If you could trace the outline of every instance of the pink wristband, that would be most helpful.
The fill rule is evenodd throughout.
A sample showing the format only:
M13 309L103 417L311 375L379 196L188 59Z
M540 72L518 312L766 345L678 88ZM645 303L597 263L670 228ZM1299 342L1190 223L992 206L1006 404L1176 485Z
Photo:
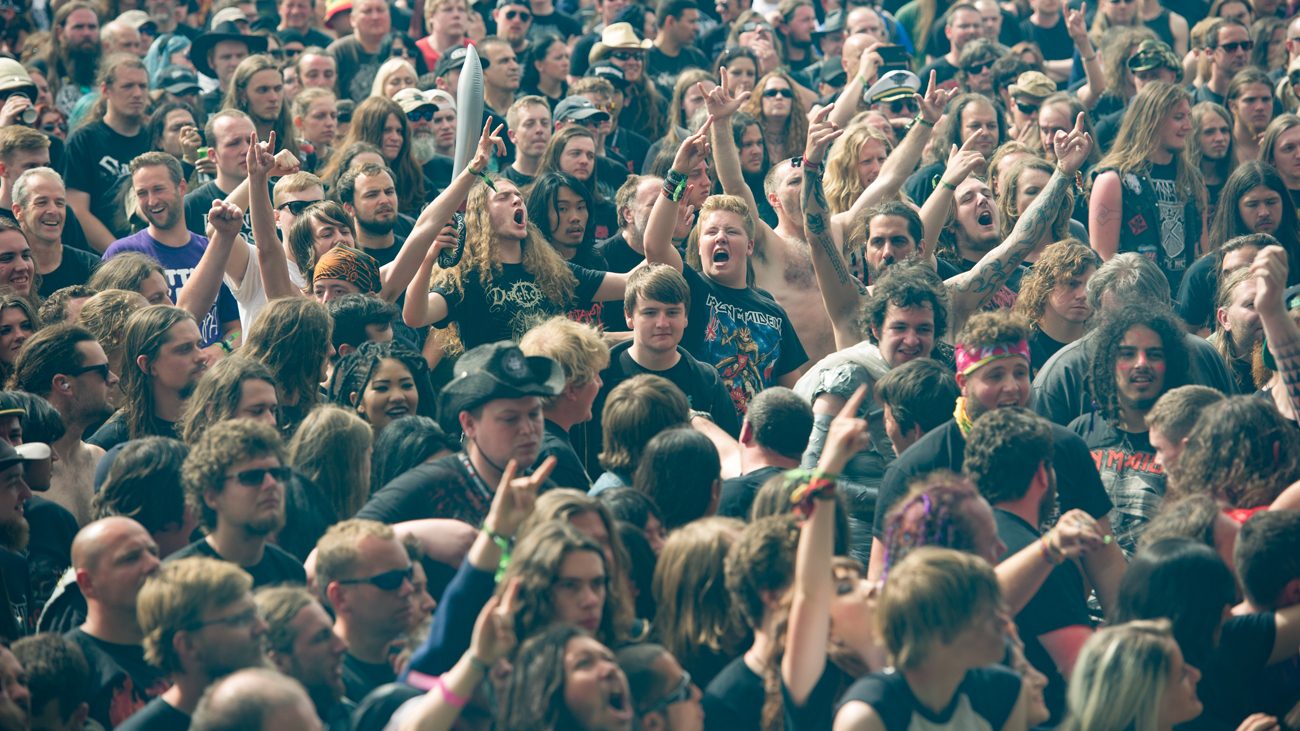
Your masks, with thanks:
M447 687L442 676L432 676L412 670L407 675L406 683L418 689L427 691L437 688L448 703L457 708L464 708L470 697L457 695Z

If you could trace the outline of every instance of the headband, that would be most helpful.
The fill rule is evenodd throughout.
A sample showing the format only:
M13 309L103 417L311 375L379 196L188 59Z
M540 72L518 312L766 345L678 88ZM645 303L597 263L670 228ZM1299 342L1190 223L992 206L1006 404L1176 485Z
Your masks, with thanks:
M313 274L313 282L323 279L336 279L346 281L356 286L364 295L378 292L381 284L379 267L377 261L365 252L342 245L337 245L324 254L316 264Z
M1031 361L1029 346L1025 339L1014 343L1006 343L995 345L982 345L969 348L963 344L958 344L955 349L957 372L962 375L968 375L975 370L996 359L1017 356L1023 357L1027 361Z

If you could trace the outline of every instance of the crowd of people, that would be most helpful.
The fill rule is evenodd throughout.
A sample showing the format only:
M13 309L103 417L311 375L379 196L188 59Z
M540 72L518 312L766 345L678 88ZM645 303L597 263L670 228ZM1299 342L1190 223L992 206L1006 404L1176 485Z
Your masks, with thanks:
M1284 0L659 0L0 0L0 731L1029 731L1286 731L1300 727L1300 4Z

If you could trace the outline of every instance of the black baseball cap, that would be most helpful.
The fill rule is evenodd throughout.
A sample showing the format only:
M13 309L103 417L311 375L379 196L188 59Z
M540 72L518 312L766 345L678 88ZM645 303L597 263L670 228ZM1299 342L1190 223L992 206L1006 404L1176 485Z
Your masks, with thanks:
M177 65L172 65L164 69L157 82L157 87L173 95L196 94L201 91L197 75L193 70Z
M588 77L599 77L608 81L614 86L619 89L625 89L630 85L623 70L609 61L600 61L590 65L585 75Z

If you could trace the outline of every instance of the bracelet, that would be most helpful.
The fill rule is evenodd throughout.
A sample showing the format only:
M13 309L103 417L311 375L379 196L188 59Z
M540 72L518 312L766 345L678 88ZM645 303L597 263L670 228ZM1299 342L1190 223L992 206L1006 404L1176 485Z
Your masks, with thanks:
M498 547L502 553L498 563L495 579L497 583L501 582L511 561L511 550L513 542L513 538L495 532L487 528L485 524L480 528Z
M955 192L956 190L956 186L950 183L941 177L938 179L938 184Z
M926 120L918 113L916 117L914 117L914 123L918 123L924 126L931 128L935 128L935 123Z
M813 163L805 157L801 158L800 167L806 170L810 170L814 172L820 172L822 167L822 163Z
M870 87L871 85L867 79L860 73L858 73L856 79L861 83L864 88L864 90Z
M469 700L469 696L462 696L455 693L447 686L443 676L439 675L433 679L433 686L440 690L441 694L448 703L454 707L459 709L465 707Z
M689 418L699 417L713 423L714 419L710 412L697 410L689 410Z
M1090 62L1096 59L1097 54L1095 52L1092 56L1088 57L1085 58L1081 56L1081 61L1086 62Z
M1039 541L1040 554L1045 562L1053 566L1061 565L1065 560L1064 556L1057 550L1051 547L1046 540L1046 535L1041 535Z
M477 171L467 166L466 170L472 175L480 178L496 193L497 189L493 181L487 175L486 171Z
M687 183L687 175L670 168L666 174L663 188L665 196L674 202L679 201L684 194Z
M477 669L486 674L490 671L492 665L485 663L479 659L470 650L466 654L470 661L472 666Z

